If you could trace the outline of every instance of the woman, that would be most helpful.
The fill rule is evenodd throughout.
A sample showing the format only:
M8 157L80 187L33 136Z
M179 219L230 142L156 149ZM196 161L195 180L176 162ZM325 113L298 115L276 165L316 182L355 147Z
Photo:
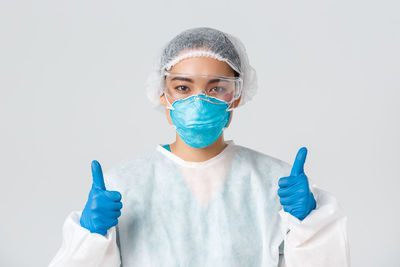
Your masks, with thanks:
M147 86L149 98L159 110L165 110L168 121L176 130L176 141L169 145L159 145L153 150L121 163L103 174L98 161L92 161L93 185L83 212L74 211L70 214L63 227L63 245L49 266L268 266L349 266L349 254L346 227L346 219L333 196L314 185L310 187L304 168L307 151L304 147L298 151L293 166L281 160L236 144L232 140L224 141L223 130L228 127L232 119L233 110L252 98L256 89L256 73L249 63L243 44L233 36L212 28L202 27L185 30L175 37L163 48L156 70L149 78Z

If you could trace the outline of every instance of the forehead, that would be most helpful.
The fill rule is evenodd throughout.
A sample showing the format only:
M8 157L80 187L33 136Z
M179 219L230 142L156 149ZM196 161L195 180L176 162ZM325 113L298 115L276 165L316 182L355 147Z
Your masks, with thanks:
M189 57L191 58L186 58L180 61L170 68L169 72L176 73L185 73L201 75L223 76L230 77L234 77L234 72L230 66L226 62L218 60L214 58L208 57Z

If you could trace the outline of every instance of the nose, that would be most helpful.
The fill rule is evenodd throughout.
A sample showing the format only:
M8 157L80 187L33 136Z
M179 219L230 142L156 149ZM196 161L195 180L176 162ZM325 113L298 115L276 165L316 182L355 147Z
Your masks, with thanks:
M195 93L197 95L201 94L205 94L206 96L206 90L202 89L197 89Z
M201 92L196 94L194 98L196 100L200 99L204 99L204 97L208 95L203 91Z

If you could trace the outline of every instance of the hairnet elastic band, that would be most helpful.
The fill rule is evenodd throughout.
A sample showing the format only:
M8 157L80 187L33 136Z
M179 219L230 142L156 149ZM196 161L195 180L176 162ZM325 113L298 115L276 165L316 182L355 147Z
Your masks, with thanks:
M172 66L176 64L180 61L186 58L193 57L202 57L200 56L214 58L221 61L225 62L233 69L238 73L241 74L241 73L230 61L211 51L205 50L194 50L187 52L180 55L176 57L165 65L162 69L169 70Z

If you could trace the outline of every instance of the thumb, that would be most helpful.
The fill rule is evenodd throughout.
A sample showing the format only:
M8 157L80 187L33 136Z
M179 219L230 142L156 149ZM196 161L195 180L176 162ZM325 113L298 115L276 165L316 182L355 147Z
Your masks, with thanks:
M304 172L304 164L306 159L307 153L307 148L305 147L301 147L303 148L300 148L296 156L295 161L292 167L291 174L291 176L296 176Z
M93 186L97 187L99 189L106 190L104 181L103 174L101 166L99 162L95 160L93 160L91 166L93 181Z

